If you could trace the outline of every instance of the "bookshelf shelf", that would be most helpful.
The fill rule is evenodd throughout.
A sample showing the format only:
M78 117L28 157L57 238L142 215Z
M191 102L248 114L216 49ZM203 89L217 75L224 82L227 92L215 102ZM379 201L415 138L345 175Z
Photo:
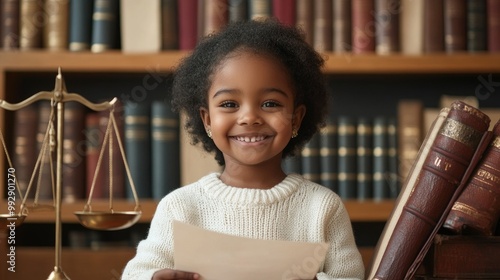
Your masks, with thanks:
M349 201L345 201L345 205L352 221L355 222L382 222L388 219L394 205L394 201L390 200L382 201L365 201L361 202L354 200ZM76 217L73 213L76 211L82 211L85 205L86 201L78 201L71 203L63 203L62 208L61 219L63 223L79 223ZM139 223L149 223L154 215L158 201L149 199L140 201L142 213ZM25 221L27 223L53 223L55 215L54 211L41 211L39 212L30 212ZM117 211L126 211L134 208L136 202L124 200L115 200L113 203L113 209ZM97 211L102 210L109 210L109 201L105 200L92 200L92 209ZM41 201L40 204L47 205L48 203ZM0 204L5 205L5 200Z
M40 50L41 51L13 52L0 52L0 68L2 72L55 72L59 66L66 72L146 72L146 67L154 67L164 71L170 71L188 52L176 51L146 54L128 54L117 51L102 53L78 52L51 52ZM500 54L484 53L429 54L421 55L403 55L399 54L389 55L372 55L366 54L362 55L323 53L326 60L324 70L325 74L377 74L398 73L402 74L461 73L483 73L500 72Z

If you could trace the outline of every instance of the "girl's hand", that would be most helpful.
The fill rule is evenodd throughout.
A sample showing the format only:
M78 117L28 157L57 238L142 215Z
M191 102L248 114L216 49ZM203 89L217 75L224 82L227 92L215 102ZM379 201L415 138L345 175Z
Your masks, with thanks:
M170 269L163 269L154 273L152 280L186 280L199 279L199 275L196 273L182 271Z

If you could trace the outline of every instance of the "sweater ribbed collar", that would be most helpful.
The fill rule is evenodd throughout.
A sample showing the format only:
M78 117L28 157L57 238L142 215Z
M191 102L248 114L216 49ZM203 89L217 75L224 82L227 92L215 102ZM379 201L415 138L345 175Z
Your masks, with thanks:
M220 173L212 173L200 179L202 186L207 192L209 196L215 199L224 200L225 202L239 204L254 204L258 205L267 204L271 204L285 199L298 190L302 184L304 179L299 174L290 174L281 182L270 189L260 189L238 188L227 185L220 180Z

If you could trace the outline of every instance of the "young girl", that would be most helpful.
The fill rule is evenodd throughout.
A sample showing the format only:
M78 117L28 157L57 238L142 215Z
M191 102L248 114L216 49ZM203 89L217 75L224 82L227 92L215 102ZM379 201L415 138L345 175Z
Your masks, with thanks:
M282 159L298 151L323 126L328 102L321 69L324 61L303 39L296 29L283 26L272 20L243 22L229 26L221 32L208 37L181 63L176 72L173 84L173 106L187 115L186 128L191 135L193 144L201 142L206 152L214 152L217 162L224 167L222 172L207 175L197 182L173 191L161 200L152 221L148 237L139 243L136 256L128 263L121 279L197 279L201 276L195 272L174 271L172 221L177 220L217 232L256 239L330 243L330 247L321 270L316 274L316 279L362 279L364 275L363 263L354 240L350 220L340 198L329 189L309 181L296 174L285 174L281 167Z

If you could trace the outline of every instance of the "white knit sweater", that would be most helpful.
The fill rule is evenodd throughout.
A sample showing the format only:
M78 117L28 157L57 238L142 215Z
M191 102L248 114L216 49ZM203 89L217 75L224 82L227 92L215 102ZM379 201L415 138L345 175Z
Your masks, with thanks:
M258 239L312 242L328 242L330 245L322 271L317 274L317 280L336 279L364 279L364 265L355 243L349 218L340 198L332 191L295 174L289 175L280 183L269 190L236 188L224 184L219 178L219 174L213 173L202 178L197 182L175 190L160 201L152 221L147 238L139 243L136 256L126 265L122 276L123 280L151 279L154 272L161 269L174 267L173 253L172 220L178 220L210 230L233 235Z

